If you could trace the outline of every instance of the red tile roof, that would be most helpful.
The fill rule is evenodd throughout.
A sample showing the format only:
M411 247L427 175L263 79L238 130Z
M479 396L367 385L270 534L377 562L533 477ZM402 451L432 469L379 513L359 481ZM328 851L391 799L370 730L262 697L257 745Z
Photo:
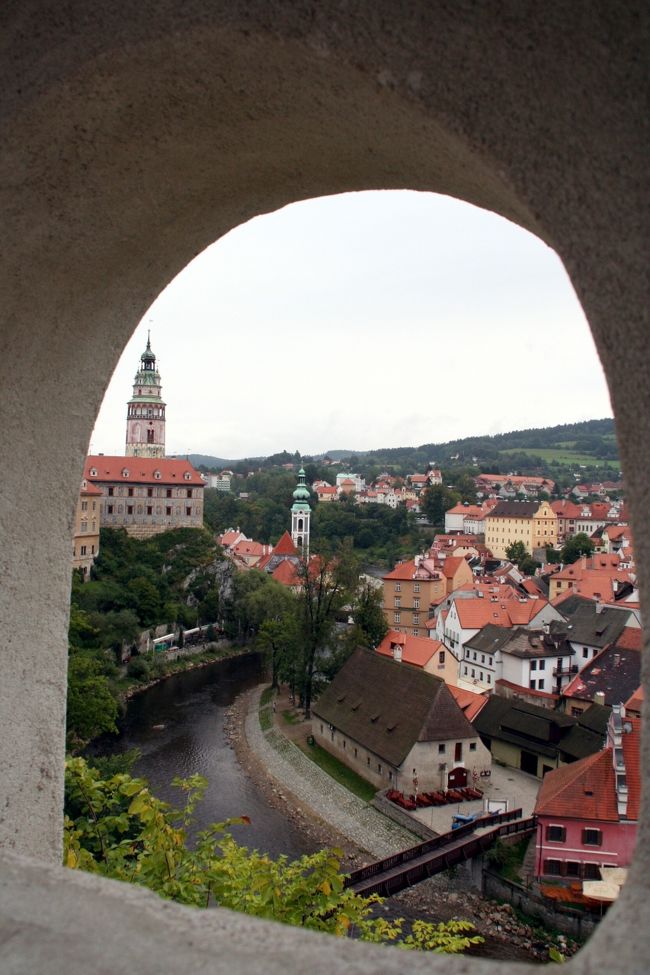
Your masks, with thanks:
M618 638L615 642L615 647L620 648L636 650L642 650L643 646L643 632L641 628L625 627Z
M471 723L487 702L489 696L480 694L454 686L448 685L450 691L456 702Z
M453 600L462 629L481 629L489 623L507 628L527 625L543 608L548 603L544 599L529 599L524 602L515 599L499 600L495 603L489 599L470 598Z
M461 514L465 516L475 517L482 517L485 513L481 506L471 505L467 505L460 503L446 511L446 514L453 515Z
M275 569L271 574L272 578L284 585L288 587L301 587L302 581L298 573L296 565L289 560L283 560Z
M296 556L299 554L294 544L288 531L285 531L273 549L273 555L291 555Z
M460 556L448 556L441 562L441 569L446 578L452 579L465 559Z
M544 777L535 808L535 814L543 816L554 816L582 820L619 821L616 796L616 782L611 748L607 747L601 751L573 763L550 772ZM640 720L626 717L625 722L633 729L622 736L623 749L628 790L627 819L635 821L638 817L640 794L639 750L640 736Z
M94 497L95 496L103 496L101 489L90 483L87 483L86 486L81 488L80 494L85 497L86 496Z
M495 680L495 687L504 687L519 693L520 696L525 697L531 696L536 698L557 701L559 700L558 695L552 693L523 686L502 678Z
M644 690L642 686L633 693L625 704L626 710L630 712L632 716L639 716L641 715L644 698Z
M173 459L96 455L89 455L86 460L84 475L89 482L99 483L110 482L139 483L153 484L158 483L167 485L176 484L193 487L204 487L205 483L200 474L189 461ZM128 476L123 475L124 470L128 471ZM156 471L160 476L156 477ZM92 474L93 469L96 473Z
M385 656L393 657L392 644L398 643L402 648L402 661L419 667L424 667L443 645L438 641L423 637L416 637L390 630L375 651Z
M236 543L233 548L234 553L240 557L261 556L266 554L267 546L255 541L241 540Z

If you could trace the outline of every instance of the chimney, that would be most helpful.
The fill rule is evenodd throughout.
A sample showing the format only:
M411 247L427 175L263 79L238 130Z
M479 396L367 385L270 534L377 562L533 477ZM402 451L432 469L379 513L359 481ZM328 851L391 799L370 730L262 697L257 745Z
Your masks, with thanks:
M402 647L398 644L394 643L392 647L393 653L393 658L395 662L402 662Z
M594 694L594 703L603 706L605 705L605 695L603 691L599 691Z
M545 635L549 635L550 633L550 623L548 622L544 622L542 627Z

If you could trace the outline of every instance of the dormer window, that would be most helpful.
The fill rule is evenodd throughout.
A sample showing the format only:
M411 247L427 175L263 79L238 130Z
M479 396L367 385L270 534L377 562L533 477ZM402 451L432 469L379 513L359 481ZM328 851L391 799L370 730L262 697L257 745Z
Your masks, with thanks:
M122 475L124 478L128 478L129 476L129 470L126 468L125 467L122 471Z
M191 480L192 476L190 472L185 472L184 475L184 479L187 480Z
M96 477L97 475L97 469L95 468L91 468L90 472L90 476L92 477Z
M161 477L161 473L159 470L155 470L157 471L154 471L154 478L156 479L160 479Z

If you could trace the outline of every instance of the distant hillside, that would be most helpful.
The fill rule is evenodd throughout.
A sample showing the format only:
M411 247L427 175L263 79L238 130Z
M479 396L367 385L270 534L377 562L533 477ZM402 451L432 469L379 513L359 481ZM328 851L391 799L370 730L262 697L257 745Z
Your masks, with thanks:
M604 418L543 428L534 428L489 436L476 436L440 443L429 443L414 447L387 448L362 451L331 450L324 454L310 456L283 451L266 458L227 459L192 453L189 459L196 465L219 470L227 468L239 471L278 467L283 464L319 461L326 455L332 460L351 464L363 474L375 475L386 468L400 475L425 470L430 462L441 468L472 467L487 473L505 473L512 472L550 474L558 481L583 471L585 479L590 476L617 478L620 467L613 418Z

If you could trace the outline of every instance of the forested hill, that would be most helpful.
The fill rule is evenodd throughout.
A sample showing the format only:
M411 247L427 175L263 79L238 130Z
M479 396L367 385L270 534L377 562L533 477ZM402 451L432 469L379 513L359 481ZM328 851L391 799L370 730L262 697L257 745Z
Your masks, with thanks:
M505 455L522 453L537 456L544 460L558 459L562 462L562 454L576 454L576 463L582 462L578 457L582 455L588 465L599 460L618 461L618 455L613 418L605 418L543 428L534 428L487 436L469 437L441 443L430 443L415 447L391 448L367 451L362 454L365 463L376 463L380 465L408 464L414 470L423 468L430 461L445 467L455 464L484 466L502 461ZM567 457L565 462L570 463L573 458Z
M333 450L324 455L311 456L285 450L265 458L252 458L236 461L195 454L189 456L192 462L207 469L220 470L227 467L236 472L274 467L289 463L319 461L326 457L333 461L348 462L356 467L390 469L400 474L425 470L430 462L440 467L473 466L488 472L505 472L515 469L523 469L528 473L551 466L564 465L569 468L609 468L609 476L614 476L619 469L618 454L613 418L604 418L550 427L526 429L496 435L471 437L440 443L433 442L414 447L385 448L352 452Z

